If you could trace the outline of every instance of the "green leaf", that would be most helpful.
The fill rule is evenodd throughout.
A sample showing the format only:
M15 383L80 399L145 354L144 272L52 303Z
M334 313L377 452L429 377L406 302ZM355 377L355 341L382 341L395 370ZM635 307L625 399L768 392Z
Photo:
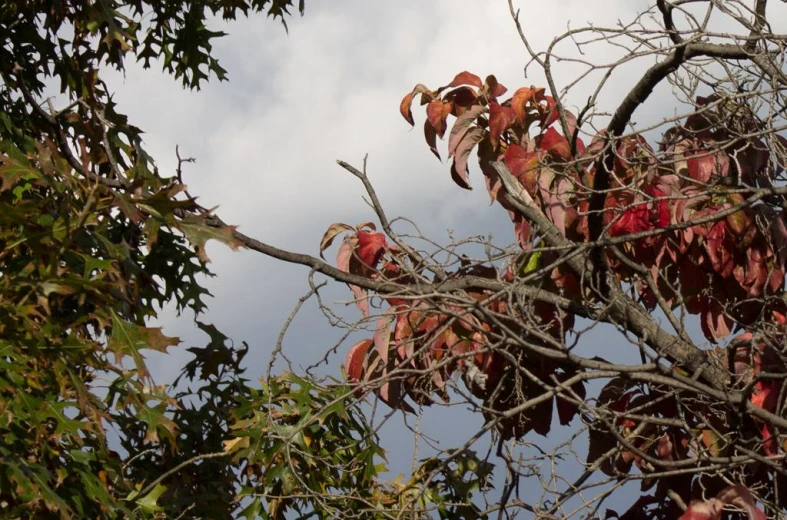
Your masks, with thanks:
M243 245L241 241L235 237L236 226L225 225L218 227L208 225L201 217L189 217L177 222L177 226L184 234L189 241L196 249L200 259L204 262L210 261L205 251L205 246L208 240L216 240L225 244L234 250Z
M522 268L522 275L524 276L529 274L539 269L541 264L541 258L542 254L539 250L529 255L526 263Z
M161 328L145 327L126 321L119 317L115 311L111 311L112 329L107 346L107 349L115 354L119 363L126 355L131 356L135 363L140 375L147 375L147 369L140 350L147 349L163 352L170 346L179 345L180 338L166 336L161 332Z
M138 505L145 513L150 514L165 510L156 503L161 496L166 491L167 487L161 484L157 484L153 490L149 492L146 496L136 501Z

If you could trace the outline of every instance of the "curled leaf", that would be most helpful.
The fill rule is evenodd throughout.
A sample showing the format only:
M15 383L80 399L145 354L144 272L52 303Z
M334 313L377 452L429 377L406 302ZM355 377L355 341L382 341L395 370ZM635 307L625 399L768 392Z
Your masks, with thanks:
M463 85L468 85L480 88L484 85L483 84L480 77L467 71L463 71L455 76L453 80L448 86L449 88L456 87Z
M539 90L543 92L543 89L537 89L533 87L524 87L519 89L512 95L511 106L515 113L517 120L522 125L526 120L528 112L528 105L537 93Z
M467 161L473 148L483 137L483 130L479 127L474 127L464 134L462 139L455 150L454 159L451 171L452 179L461 187L467 189L472 189L469 181Z
M400 113L411 126L414 126L414 121L411 109L411 107L414 96L420 93L422 96L422 102L429 99L433 98L434 94L425 86L421 84L417 84L411 92L405 95L400 104Z
M342 233L355 230L351 226L341 223L335 223L330 225L324 234L320 242L319 252L321 257L324 258L323 253L332 243L335 237Z
M363 377L363 369L367 353L373 342L371 339L365 339L357 343L350 348L347 354L345 364L345 370L349 381L359 383Z
M503 95L507 92L507 88L498 82L496 77L493 75L488 75L485 81L484 88L489 98L495 98L499 97Z

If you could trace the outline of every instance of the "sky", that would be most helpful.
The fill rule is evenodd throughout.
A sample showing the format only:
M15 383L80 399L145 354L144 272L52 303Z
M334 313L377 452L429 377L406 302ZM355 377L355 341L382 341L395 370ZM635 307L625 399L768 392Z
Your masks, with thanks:
M368 174L389 214L412 217L428 236L445 241L449 229L461 236L492 233L501 244L510 242L513 236L507 216L499 207L490 207L480 172L471 170L474 191L460 190L450 179L448 164L437 162L424 143L421 128L423 117L415 105L416 125L412 130L397 112L401 98L419 82L435 88L448 82L464 69L482 76L493 74L512 91L520 86L546 84L535 66L523 73L527 57L504 1L451 0L383 2L340 0L329 3L307 2L306 16L289 19L289 34L276 23L259 16L226 24L217 19L215 27L230 34L216 42L216 54L229 73L230 82L212 82L199 91L185 91L170 76L135 65L109 79L119 106L146 134L144 141L163 172L175 170L175 147L197 161L184 167L184 180L205 207L219 206L216 213L248 235L280 247L315 254L322 234L332 222L359 223L375 217L363 200L362 184L335 164L339 158L359 167L368 153ZM210 303L210 319L230 336L251 342L262 360L299 294L308 289L305 269L282 264L250 251L232 252L215 243L208 248L216 278L207 283L214 297ZM554 35L586 22L612 23L643 2L593 1L554 1L549 13L535 12L532 2L520 2L522 24L535 49L544 49ZM185 337L192 329L189 319L178 319L165 309L160 320L168 333ZM304 338L325 338L325 328L301 319L295 333ZM325 345L303 338L302 354L322 354ZM157 376L168 380L178 370L177 363L167 363L157 369ZM569 80L572 68L555 72L558 80ZM583 103L588 95L578 90L577 103Z
M490 207L480 172L470 162L473 191L460 190L450 178L448 164L437 162L422 139L423 114L414 106L416 125L412 130L397 112L401 98L419 82L433 88L449 83L455 74L466 69L482 77L492 73L512 91L521 86L545 86L543 76L534 65L524 71L528 58L504 0L399 0L393 3L366 0L306 1L306 16L290 19L288 33L277 23L259 16L226 24L219 20L213 26L230 34L215 43L216 55L229 74L230 82L212 82L199 91L184 91L176 80L158 71L131 64L125 74L109 78L120 110L146 132L144 141L162 171L175 171L175 147L197 161L184 167L184 180L204 207L218 206L217 215L246 234L281 248L316 255L322 234L332 222L357 223L374 219L374 212L364 203L361 183L335 164L339 158L359 167L368 153L368 174L390 216L403 215L413 219L429 237L447 243L449 229L458 236L491 235L501 245L514 241L508 215L499 207ZM235 341L249 342L248 374L252 380L264 373L282 324L307 288L307 269L274 261L252 251L233 252L216 243L207 248L216 277L205 282L212 294L207 319ZM519 0L523 30L536 50L544 50L555 35L589 23L608 26L630 18L649 3L642 0L554 0L548 3ZM284 344L287 355L302 367L317 361L342 336L309 304L293 323ZM180 337L184 343L150 365L157 382L171 382L189 357L186 347L204 345L207 338L194 328L191 315L178 316L164 308L158 321L166 334ZM438 430L446 447L463 442L482 423L479 418L444 410L425 415L422 428ZM646 59L615 74L597 103L599 111L611 111L649 63ZM636 114L643 123L662 116L672 94L665 85ZM585 60L612 61L622 51L603 43L585 50ZM555 77L560 89L582 70L575 63L556 63ZM594 84L590 80L574 87L564 101L570 106L584 104ZM327 301L347 301L351 295L342 284L334 284L323 294ZM407 441L396 440L399 426L384 434L383 442L409 453ZM348 344L330 359L330 372L337 373ZM401 456L392 466L406 472L410 460ZM591 334L591 349L609 346ZM562 47L567 55L578 56L570 45Z

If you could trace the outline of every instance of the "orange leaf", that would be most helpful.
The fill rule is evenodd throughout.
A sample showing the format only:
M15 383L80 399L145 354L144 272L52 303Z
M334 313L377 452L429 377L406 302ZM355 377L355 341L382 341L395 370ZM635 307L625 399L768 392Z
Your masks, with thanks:
M481 88L483 84L479 76L466 71L463 71L455 76L454 80L447 87L457 87L463 85L470 85L476 87Z
M366 339L359 342L349 349L346 357L345 366L348 380L358 383L362 380L364 364L368 350L373 343L371 339Z
M413 91L404 96L400 104L400 113L411 126L414 126L414 121L411 109L412 100L413 96Z
M540 89L523 87L517 90L514 94L511 101L511 106L516 115L517 121L522 125L525 121L528 113L527 104L532 101L538 92L544 89Z
M417 84L411 92L404 96L400 104L400 113L411 126L414 126L414 121L411 108L413 97L417 94L422 94L422 103L426 100L434 97L434 94L428 88L421 84Z
M438 99L430 102L427 106L426 111L428 121L432 125L435 130L437 135L442 139L447 128L446 121L448 114L450 114L454 104L450 102L444 102Z

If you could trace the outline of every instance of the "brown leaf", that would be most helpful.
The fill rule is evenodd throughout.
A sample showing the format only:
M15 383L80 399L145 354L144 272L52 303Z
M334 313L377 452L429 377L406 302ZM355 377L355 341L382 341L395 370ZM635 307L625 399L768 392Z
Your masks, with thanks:
M390 309L378 320L376 330L374 336L374 345L378 355L385 365L388 365L391 333L391 326L394 320L394 315L392 309Z
M462 139L455 150L454 162L452 163L451 173L453 180L461 187L467 189L472 189L469 180L467 163L470 154L473 148L483 137L483 130L479 127L474 127L465 133Z
M556 405L559 421L561 425L568 425L572 420L578 411L578 407L574 404L558 397L556 397ZM586 394L584 383L580 380L571 386L571 390L575 393L582 399L584 399ZM576 374L560 374L556 376L561 383L562 383Z
M425 139L429 147L431 152L438 158L438 160L442 161L440 154L437 148L437 134L433 126L428 119L424 123L424 133Z
M323 253L332 243L335 237L344 232L353 231L354 227L341 223L335 223L330 225L324 234L321 240L319 250L321 258L324 258Z
M486 110L484 106L477 105L472 107L458 117L453 126L450 134L448 147L449 157L454 155L465 135L469 130L479 115L480 115Z
M496 77L494 75L490 75L486 77L484 88L487 93L488 97L493 98L499 97L503 95L507 92L507 88L498 82Z

